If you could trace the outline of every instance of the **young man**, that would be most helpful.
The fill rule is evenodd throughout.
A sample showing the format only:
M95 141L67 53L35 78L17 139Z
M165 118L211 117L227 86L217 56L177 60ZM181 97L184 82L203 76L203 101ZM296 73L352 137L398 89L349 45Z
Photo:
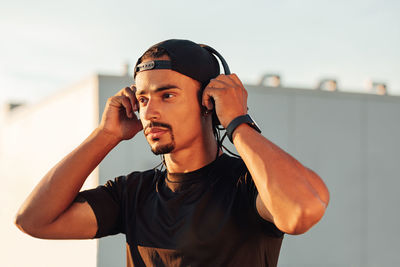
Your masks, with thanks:
M300 234L305 232L322 218L330 198L327 188L318 176L260 134L259 130L247 114L247 93L237 75L220 75L217 59L206 49L190 41L184 40L167 40L152 47L139 59L135 71L135 86L127 87L108 100L100 125L82 144L68 155L43 178L19 210L15 223L23 231L38 238L94 238L121 233L125 234L129 250L128 265L175 266L276 266L283 234ZM95 189L78 192L89 174L120 141L132 139L142 128L153 153L164 155L166 171L152 170L121 176ZM228 156L222 152L219 140L214 136L218 122L224 127L242 159ZM135 114L136 110L140 115L139 119Z

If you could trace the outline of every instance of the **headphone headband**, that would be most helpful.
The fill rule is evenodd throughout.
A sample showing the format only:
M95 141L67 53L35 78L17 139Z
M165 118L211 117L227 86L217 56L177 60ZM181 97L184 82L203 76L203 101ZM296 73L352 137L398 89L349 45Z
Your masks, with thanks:
M229 67L227 63L221 54L218 52L213 48L207 45L201 44L199 44L200 46L208 51L212 54L216 55L219 59L224 69L224 73L227 75L231 74Z

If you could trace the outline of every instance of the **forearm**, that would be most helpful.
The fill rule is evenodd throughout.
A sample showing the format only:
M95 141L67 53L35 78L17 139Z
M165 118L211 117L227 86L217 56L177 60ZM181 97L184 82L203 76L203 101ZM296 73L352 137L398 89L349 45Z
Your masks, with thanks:
M101 131L96 129L84 142L69 154L50 170L42 179L25 201L18 212L16 219L16 224L21 226L30 227L42 227L51 223L65 210L70 206L88 176L101 161L118 143L118 141Z
M233 135L234 144L239 153L244 161L252 176L259 193L261 200L272 216L275 223L280 229L286 229L290 232L301 232L301 229L307 229L317 222L323 215L329 199L329 194L322 180L313 172L305 167L287 153L245 124L241 124L235 131Z

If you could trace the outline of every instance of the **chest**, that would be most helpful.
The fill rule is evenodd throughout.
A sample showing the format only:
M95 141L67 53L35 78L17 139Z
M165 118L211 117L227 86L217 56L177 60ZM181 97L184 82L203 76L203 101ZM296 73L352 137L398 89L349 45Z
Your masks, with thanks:
M135 226L130 228L135 230L132 236L134 242L139 245L145 247L154 247L166 249L191 250L195 250L201 247L215 247L222 246L228 241L233 243L243 238L248 231L250 224L248 213L250 209L245 197L236 187L226 185L222 187L218 186L211 187L197 188L194 190L189 190L176 194L162 190L156 190L152 192L146 197L142 197L136 204L134 216L130 221Z

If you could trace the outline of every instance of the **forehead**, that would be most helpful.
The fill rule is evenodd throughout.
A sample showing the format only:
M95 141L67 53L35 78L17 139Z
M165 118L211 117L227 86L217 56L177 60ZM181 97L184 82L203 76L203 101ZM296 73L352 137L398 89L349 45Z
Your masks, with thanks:
M190 91L197 91L200 87L200 82L197 81L189 77L172 70L166 69L157 69L153 70L148 70L140 72L136 76L135 81L135 85L137 90L137 94L156 90L159 88L165 87L166 85L171 86L176 86L177 88L184 89Z

